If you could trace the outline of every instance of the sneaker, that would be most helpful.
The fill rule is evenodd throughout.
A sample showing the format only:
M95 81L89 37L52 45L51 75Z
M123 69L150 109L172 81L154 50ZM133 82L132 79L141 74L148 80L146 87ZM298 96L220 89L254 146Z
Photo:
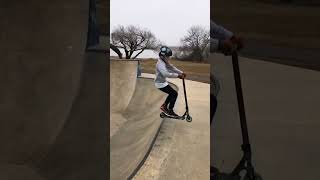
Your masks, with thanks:
M210 166L210 177L212 177L218 174L219 172L219 171L216 167L212 166Z
M168 115L174 117L178 117L180 116L176 114L173 110L173 109L169 110L168 111Z
M167 113L168 109L167 110L167 105L163 104L160 108L162 112Z

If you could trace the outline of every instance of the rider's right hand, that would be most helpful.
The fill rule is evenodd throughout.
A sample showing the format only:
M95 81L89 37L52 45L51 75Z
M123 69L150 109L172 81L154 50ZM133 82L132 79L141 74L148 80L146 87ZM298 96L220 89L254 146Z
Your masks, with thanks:
M185 78L185 74L183 73L181 74L180 75L179 73L178 78L183 79Z
M219 48L222 53L226 55L231 53L232 50L234 45L231 39L224 39L226 40L221 40L219 44Z
M224 54L227 55L231 55L233 51L237 50L241 50L243 47L243 39L241 37L233 36L229 39L221 40L219 46L220 51Z
M244 43L242 37L234 36L233 35L230 39L234 45L235 44L237 46L237 50L241 50L244 46Z

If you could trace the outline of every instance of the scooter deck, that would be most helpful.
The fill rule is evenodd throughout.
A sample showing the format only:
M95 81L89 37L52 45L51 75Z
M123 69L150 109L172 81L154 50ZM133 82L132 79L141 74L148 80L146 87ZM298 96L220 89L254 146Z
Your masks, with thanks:
M180 120L183 120L185 118L182 116L171 116L167 115L163 112L161 112L160 115L161 118L168 118Z

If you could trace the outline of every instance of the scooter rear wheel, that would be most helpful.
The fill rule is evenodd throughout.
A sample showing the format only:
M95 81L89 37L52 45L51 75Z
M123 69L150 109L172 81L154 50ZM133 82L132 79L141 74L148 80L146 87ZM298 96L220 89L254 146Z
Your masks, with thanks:
M187 114L186 121L188 122L192 122L192 117L188 115Z

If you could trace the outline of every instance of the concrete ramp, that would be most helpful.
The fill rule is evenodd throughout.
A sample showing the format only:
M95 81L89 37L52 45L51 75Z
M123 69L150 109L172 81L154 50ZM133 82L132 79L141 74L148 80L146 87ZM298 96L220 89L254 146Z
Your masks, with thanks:
M160 127L162 120L159 116L160 111L159 109L165 98L165 94L155 88L153 79L149 78L137 78L135 73L136 73L136 62L132 61L128 61L124 62L120 61L112 61L111 66L112 72L123 74L120 76L110 75L116 79L111 79L112 84L111 85L111 89L113 97L111 99L111 107L119 101L123 102L123 105L119 105L117 109L112 108L111 117L111 129L119 120L123 121L121 125L116 127L117 129L112 136L110 144L111 148L110 154L111 160L111 166L110 171L112 180L121 180L126 179L131 176L140 165L140 164L144 159L151 147L154 139ZM123 84L123 86L119 86L119 84ZM121 101L123 97L125 101ZM116 118L120 116L120 120ZM131 71L126 71L130 69L131 67ZM128 88L134 86L132 89ZM117 65L118 69L115 68ZM129 102L128 105L124 106Z
M45 153L53 142L61 129L70 111L74 99L79 87L80 77L82 67L87 27L87 22L79 20L87 18L88 3L85 1L74 3L70 2L69 8L60 8L67 3L64 1L58 1L53 5L47 5L48 1L42 3L38 2L32 2L24 3L21 0L21 4L10 2L7 8L1 8L1 23L6 23L1 25L2 30L7 38L2 38L1 49L0 82L1 86L0 91L1 98L0 109L1 118L0 131L0 142L2 145L0 149L0 160L8 162L25 162L39 160L39 154ZM8 14L15 14L13 17L8 19ZM60 15L54 15L59 10ZM68 37L72 31L73 37Z
M106 173L106 167L102 161L107 161L101 157L107 157L106 147L104 145L106 141L106 107L103 112L98 106L102 107L106 105L105 81L105 54L95 54L85 53L88 26L89 4L88 0L26 1L17 0L5 2L0 9L1 42L0 49L0 142L0 180L13 180L24 179L28 180L53 179L97 179L101 178L101 167Z
M122 114L129 104L135 89L137 76L137 61L121 60L110 60L110 85L111 83L110 90L110 101L112 105L110 107L110 116L111 120L110 137L112 137L126 121L126 119Z

